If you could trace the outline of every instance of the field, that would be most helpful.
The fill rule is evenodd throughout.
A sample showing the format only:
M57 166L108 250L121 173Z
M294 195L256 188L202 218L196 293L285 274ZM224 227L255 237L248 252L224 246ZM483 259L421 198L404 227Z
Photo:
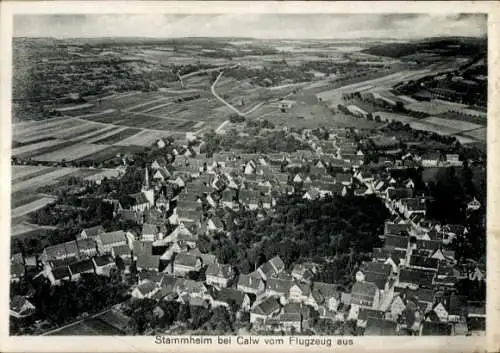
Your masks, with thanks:
M478 129L482 127L481 125L475 124L468 122L456 120L452 120L435 117L430 117L422 120L422 121L431 123L432 124L440 126L449 127L463 131Z
M18 207L11 210L11 217L14 218L21 217L27 214L35 211L54 201L55 199L53 198L43 197Z
M460 130L452 128L452 127L437 125L427 122L419 120L416 120L409 123L409 125L414 129L427 131L434 132L441 135L451 135L456 134L460 132Z
M76 144L73 144L64 148L59 149L33 157L32 159L36 161L46 161L59 162L64 160L69 161L73 161L86 156L91 155L108 147L105 145L101 145L91 144L80 143Z
M20 181L13 181L11 189L11 192L15 193L15 192L26 189L35 189L43 186L57 183L59 179L68 176L74 172L78 171L78 168L50 168L44 170L42 172L35 174L31 177L27 179L23 179ZM16 180L15 171L15 167L14 165L13 179Z
M487 129L485 128L481 128L473 130L464 132L461 134L466 136L471 137L480 141L486 142L487 136Z
M382 121L386 121L387 120L389 122L395 120L393 121L398 121L403 123L404 124L419 120L419 119L414 118L406 115L396 113L384 112L377 111L373 113L373 116L377 116L377 115L381 117Z
M130 128L126 128L125 130L119 131L109 136L103 138L93 142L97 143L95 144L112 144L120 141L136 134L140 132L141 131L140 129Z

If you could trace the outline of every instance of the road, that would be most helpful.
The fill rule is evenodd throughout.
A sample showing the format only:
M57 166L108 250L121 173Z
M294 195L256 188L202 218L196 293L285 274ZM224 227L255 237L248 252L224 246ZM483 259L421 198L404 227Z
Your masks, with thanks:
M216 98L233 111L240 116L245 116L251 113L262 106L265 102L261 102L259 103L249 110L245 112L242 112L238 109L226 101L215 92L215 86L220 78L223 74L223 70L217 77L211 87L211 92L214 96Z
M227 120L225 121L218 126L215 130L215 133L217 133L221 131L224 127L226 125L231 122L228 120Z

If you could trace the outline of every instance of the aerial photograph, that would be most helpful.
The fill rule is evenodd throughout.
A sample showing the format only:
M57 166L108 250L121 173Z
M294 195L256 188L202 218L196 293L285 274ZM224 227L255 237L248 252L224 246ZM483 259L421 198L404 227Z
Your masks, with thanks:
M11 336L180 336L227 335L239 337L293 335L297 343L309 336L485 336L486 314L486 215L488 44L486 15L482 14L171 14L109 14L17 15L13 17L9 331Z

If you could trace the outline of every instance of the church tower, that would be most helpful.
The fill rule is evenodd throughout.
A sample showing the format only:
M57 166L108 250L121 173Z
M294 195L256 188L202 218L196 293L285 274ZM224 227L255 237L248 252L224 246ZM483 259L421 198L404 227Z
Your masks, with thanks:
M146 164L145 171L145 175L144 182L142 188L142 192L145 196L151 206L154 205L154 190L150 188L149 181L149 174L147 165Z

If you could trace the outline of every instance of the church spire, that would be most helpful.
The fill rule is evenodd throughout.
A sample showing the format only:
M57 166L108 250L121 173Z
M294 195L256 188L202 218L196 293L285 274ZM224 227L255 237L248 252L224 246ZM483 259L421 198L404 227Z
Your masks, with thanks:
M143 188L145 190L149 190L149 177L148 168L146 164L145 171L145 175L144 179Z

